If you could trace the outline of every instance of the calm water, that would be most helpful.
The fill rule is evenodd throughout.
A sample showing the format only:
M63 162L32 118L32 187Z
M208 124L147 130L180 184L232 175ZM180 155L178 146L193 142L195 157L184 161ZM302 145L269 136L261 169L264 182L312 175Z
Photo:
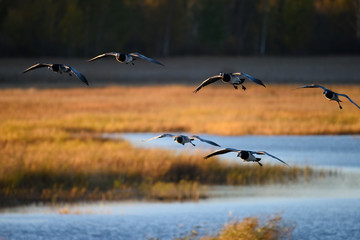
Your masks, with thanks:
M328 136L225 136L209 135L203 134L201 137L218 143L222 148L227 147L247 150L266 151L293 165L306 165L327 167L360 168L360 135ZM184 146L173 141L172 138L163 138L145 142L141 141L159 135L152 133L134 133L132 134L107 134L103 137L118 139L123 138L130 141L134 146L149 148L160 148L176 150L180 152L195 152L202 151L206 155L215 150L220 149L196 140L194 141L196 148L189 144L184 145ZM222 158L236 160L241 160L236 157L236 153L229 153L221 156ZM263 162L279 163L268 157L263 157Z
M31 206L7 209L0 211L0 239L149 239L153 238L168 239L186 236L193 228L201 235L217 232L227 221L256 215L263 219L270 215L281 213L284 223L288 225L295 225L294 239L360 239L360 136L288 136L268 137L262 136L230 137L201 135L225 147L255 150L265 150L285 160L290 164L305 165L307 164L320 167L329 167L339 169L344 173L341 177L329 179L320 179L315 182L292 185L263 186L234 188L219 188L214 190L215 194L220 192L225 197L203 200L198 202L174 203L129 202L81 204L56 206ZM206 154L210 151L217 149L200 142L195 142L198 147L184 146L173 142L171 138L154 140L149 142L140 142L157 134L127 134L121 136L140 147L151 147L176 149L176 151L200 151ZM225 159L235 159L236 153L224 155ZM277 162L270 158L264 158L264 162ZM112 135L107 137L119 138L119 135ZM68 214L59 214L64 211Z
M294 239L360 239L360 199L347 198L278 198L267 197L263 198L217 199L195 203L115 203L76 205L70 207L70 211L74 211L78 214L60 215L55 208L32 208L18 209L17 213L5 213L0 215L0 236L6 239L145 239L149 238L170 239L177 237L186 236L193 228L201 234L213 233L221 228L223 224L235 218L242 218L255 215L266 220L266 216L282 213L284 223L290 226L295 224Z

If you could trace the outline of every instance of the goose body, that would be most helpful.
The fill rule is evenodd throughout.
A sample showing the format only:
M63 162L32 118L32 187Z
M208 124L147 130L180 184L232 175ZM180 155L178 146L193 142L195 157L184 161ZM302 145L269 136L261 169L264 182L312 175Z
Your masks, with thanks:
M345 94L337 93L320 85L314 84L310 84L312 85L306 85L299 88L320 88L324 90L323 93L327 99L328 98L331 101L335 101L337 102L340 109L342 109L340 102L342 102L339 98L339 96L341 96L345 97L352 103L357 107L360 109L360 106L355 103L352 99Z
M196 139L214 146L216 146L220 147L221 146L212 141L207 140L195 135L191 136L181 135L175 135L167 133L166 134L162 134L158 136L145 140L144 140L145 142L148 141L155 139L167 137L172 137L174 141L180 144L184 145L187 143L189 143L195 146L195 144L191 142L194 141Z
M225 148L216 151L204 157L206 159L216 155L225 154L231 152L237 152L237 157L241 158L243 161L250 162L255 162L262 166L261 162L260 164L261 158L258 158L254 155L267 155L279 161L288 166L288 164L282 160L275 156L268 153L264 151L257 151L241 150L230 148Z
M238 89L238 86L241 85L243 90L246 90L246 88L243 84L246 79L248 79L254 82L255 83L263 86L266 87L262 81L251 76L243 72L229 73L222 73L222 72L218 75L216 75L208 78L201 83L194 92L195 93L199 91L202 88L206 86L219 80L222 80L222 82L230 84L236 89Z
M84 75L79 72L74 68L70 66L62 64L43 63L38 63L30 67L23 71L23 73L36 69L46 67L50 70L54 72L62 74L63 73L68 73L71 77L73 73L78 79L79 79L86 84L89 85L88 81L87 80Z
M115 57L115 58L118 62L127 64L132 63L130 64L134 65L134 61L140 58L141 59L149 61L153 63L158 64L164 66L163 64L151 58L145 56L137 52L131 53L124 53L110 52L108 53L104 53L97 56L93 58L88 60L89 62L100 59L101 58L111 56Z

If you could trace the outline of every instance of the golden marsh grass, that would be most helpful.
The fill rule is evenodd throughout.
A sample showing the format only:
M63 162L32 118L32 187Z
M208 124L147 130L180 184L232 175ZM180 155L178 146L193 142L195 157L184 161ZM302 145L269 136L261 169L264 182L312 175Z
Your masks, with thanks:
M202 186L223 184L234 185L281 183L296 181L319 175L310 168L304 168L266 165L261 168L257 164L231 163L220 161L216 158L205 160L199 155L178 154L158 149L141 149L135 148L125 141L113 141L100 139L100 134L104 132L170 132L177 131L231 135L250 134L327 134L360 133L359 110L349 103L343 103L344 109L339 111L336 103L329 103L322 95L321 91L305 89L295 90L293 86L270 86L266 89L249 83L247 91L235 91L230 87L208 86L196 94L192 93L193 87L185 86L111 87L103 88L55 89L9 89L0 91L0 175L1 203L6 205L34 201L59 201L144 198L171 200L196 199L206 196ZM356 101L360 93L360 86L334 86L334 90L347 93Z
M321 89L296 89L297 86L287 85L269 85L266 89L248 82L246 91L239 90L235 91L231 86L207 86L196 94L192 93L194 87L182 86L111 87L105 88L54 89L46 90L32 89L0 90L0 101L1 139L5 140L18 139L26 139L29 134L41 137L50 133L56 139L62 138L66 132L157 132L180 131L195 133L206 133L226 135L261 134L265 135L276 134L355 134L360 133L360 110L345 99L343 103L344 110L340 110L335 102L329 102L323 95ZM355 85L347 86L335 86L328 86L336 91L346 93L355 101L360 103L360 86Z
M224 226L222 230L218 234L218 236L210 237L204 237L200 239L204 240L230 240L234 239L243 240L265 240L288 239L292 239L292 234L294 226L287 227L283 225L281 216L280 215L270 218L263 222L257 217L249 217L245 218L241 221L236 220Z
M43 140L32 142L14 142L3 143L0 149L1 153L0 160L1 165L0 184L1 193L0 198L2 204L12 204L24 202L43 201L53 201L97 200L102 199L111 200L141 198L167 200L199 199L206 196L204 185L238 185L284 183L291 183L300 180L308 180L320 174L309 168L289 167L278 165L265 165L261 167L252 164L223 162L215 158L205 160L199 155L178 154L168 151L156 149L138 149L123 141L117 142L91 138L84 139L68 139L63 141Z

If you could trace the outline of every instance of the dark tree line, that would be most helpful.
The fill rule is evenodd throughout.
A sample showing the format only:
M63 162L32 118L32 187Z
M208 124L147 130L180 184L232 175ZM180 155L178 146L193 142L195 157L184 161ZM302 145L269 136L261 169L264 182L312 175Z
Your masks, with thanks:
M32 1L14 0L0 0L0 57L23 56L37 56L89 57L105 51L140 51L146 54L162 56L205 54L229 55L286 55L325 54L360 54L360 0L100 0L36 0Z

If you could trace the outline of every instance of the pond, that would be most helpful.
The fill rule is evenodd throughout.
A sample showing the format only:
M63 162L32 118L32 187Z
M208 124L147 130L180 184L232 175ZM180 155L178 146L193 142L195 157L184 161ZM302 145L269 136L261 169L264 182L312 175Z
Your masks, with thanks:
M4 209L0 213L0 239L149 239L153 238L164 239L172 239L185 236L195 229L201 236L217 232L226 223L232 220L256 215L262 219L281 213L285 225L294 226L293 239L360 239L360 136L252 136L232 137L208 135L200 135L205 138L216 142L224 147L228 147L253 150L264 150L277 156L286 161L291 165L309 165L321 168L337 169L341 172L340 177L321 179L314 181L294 184L242 187L219 187L211 189L215 197L197 202L173 202L169 203L151 202L113 202L81 203L69 205L47 206L38 205ZM139 147L160 148L206 154L218 148L196 141L196 147L177 144L170 138L141 142L158 134L108 134L103 137L114 138L124 138ZM234 152L222 156L223 159L238 161ZM264 157L264 162L279 163L272 158Z

